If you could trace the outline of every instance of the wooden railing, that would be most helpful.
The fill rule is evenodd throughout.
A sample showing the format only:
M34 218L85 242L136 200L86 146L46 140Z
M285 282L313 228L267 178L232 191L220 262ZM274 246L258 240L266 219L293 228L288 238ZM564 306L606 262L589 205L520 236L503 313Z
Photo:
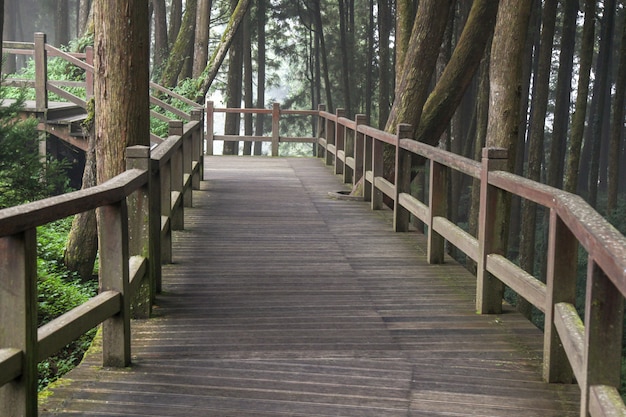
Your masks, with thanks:
M171 232L184 227L184 208L192 205L192 190L199 188L202 172L202 156L203 128L202 111L192 111L192 122L170 121L170 136L151 151L147 146L128 147L126 153L127 171L98 186L19 206L0 210L0 342L0 416L37 416L37 364L89 330L102 323L103 366L124 367L130 364L130 314L148 317L154 297L161 287L161 264L172 261ZM39 328L37 324L37 244L36 227L55 220L98 208L101 222L100 243L99 295Z
M206 151L207 155L214 155L214 141L222 141L226 142L233 141L264 142L271 142L271 156L279 156L279 143L309 143L313 144L317 143L317 138L313 137L304 137L280 136L280 123L281 115L290 115L315 117L319 114L317 110L293 110L281 109L279 103L274 103L271 109L233 108L215 108L213 102L209 101L206 106L207 132L207 140ZM233 113L246 114L271 115L271 136L237 135L214 135L214 113ZM314 146L312 152L316 151Z
M65 52L47 43L45 33L35 33L33 42L21 42L3 41L3 54L10 54L32 56L34 61L35 71L35 79L6 78L3 84L8 86L34 88L36 97L35 104L36 110L45 120L45 115L49 107L49 94L53 93L61 98L78 106L83 109L87 110L87 103L93 95L93 47L87 47L85 53L73 53ZM186 112L165 101L165 97L179 102L193 110L202 109L201 105L185 97L155 83L150 82L150 87L154 92L150 97L150 103L184 121L192 121L191 112ZM85 72L85 81L62 81L49 79L48 70L48 57L57 57L69 63ZM165 114L152 110L150 115L166 123L173 118ZM84 95L78 96L68 91L63 87L77 87L85 91ZM151 138L153 142L160 143L163 139L152 134Z
M398 232L408 231L410 214L428 226L427 258L430 263L443 263L445 242L452 244L477 263L476 311L482 314L496 314L501 312L505 284L545 313L543 377L547 382L578 383L581 390L581 416L609 416L626 415L626 408L619 395L624 304L626 289L626 239L580 197L506 172L507 152L502 149L484 148L481 163L414 141L410 125L400 125L394 135L366 126L364 116L358 114L354 120L345 118L342 109L331 115L320 106L318 155L349 183L355 184L363 177L364 200L369 201L373 210L383 208L383 194L394 202L393 227ZM505 257L501 239L504 216L500 208L505 193L519 196L549 209L549 227L547 263L547 282L543 283ZM453 170L480 181L480 201L478 237L471 235L446 218L447 180ZM411 155L418 155L426 159L429 165L428 201L420 201L410 193ZM578 245L588 253L588 262L584 320L580 317L575 306ZM395 147L395 175L393 182L384 178L383 148L386 144Z

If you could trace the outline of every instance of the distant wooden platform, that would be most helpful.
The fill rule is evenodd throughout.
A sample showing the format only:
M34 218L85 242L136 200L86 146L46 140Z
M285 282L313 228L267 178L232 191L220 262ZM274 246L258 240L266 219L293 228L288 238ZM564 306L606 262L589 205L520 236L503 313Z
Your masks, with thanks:
M133 322L133 366L126 369L100 369L97 349L40 405L41 416L230 416L253 417L307 416L411 417L426 416L578 416L579 392L577 385L548 385L541 381L542 334L511 309L498 317L474 314L475 279L451 259L444 265L427 265L423 237L413 233L399 234L392 232L390 212L370 212L368 203L330 199L327 192L345 189L320 160L234 157L208 157L205 162L206 180L194 195L194 208L186 211L186 230L175 234L174 264L164 267L163 293L158 296L154 319Z

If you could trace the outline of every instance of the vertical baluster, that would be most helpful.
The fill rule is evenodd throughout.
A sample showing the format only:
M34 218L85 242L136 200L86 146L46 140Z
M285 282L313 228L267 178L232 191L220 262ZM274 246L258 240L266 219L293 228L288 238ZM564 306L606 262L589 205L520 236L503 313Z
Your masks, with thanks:
M326 111L326 106L323 104L318 104L317 128L316 135L318 139L315 146L317 150L315 155L319 158L324 157L325 148L321 146L319 139L326 137L326 132L325 128L326 126L325 121L326 119L320 116L318 112L322 112Z
M171 224L172 230L180 230L184 229L184 212L183 195L181 195L184 192L183 187L183 177L184 173L183 162L183 154L182 143L176 149L172 156L171 165L171 190L174 195L180 196L180 204L176 204L174 210L171 214ZM183 122L175 120L170 122L169 127L169 136L182 136L183 132Z
M214 101L207 101L206 104L206 155L214 155Z
M430 164L429 197L429 203L428 232L427 255L428 262L432 264L440 264L444 262L445 248L445 240L441 235L434 231L433 225L435 217L445 217L447 212L447 193L449 181L449 168L436 162L431 159Z
M370 201L370 203L372 199L373 187L373 173L372 169L373 165L373 145L374 139L368 135L364 135L363 138L364 147L363 156L363 197L364 201ZM372 177L371 181L367 178L371 176Z
M393 227L396 232L408 232L410 215L409 211L399 204L400 194L405 193L410 194L411 166L411 153L401 147L400 144L401 139L411 139L413 136L412 126L408 124L398 124L397 129L396 160L395 185L395 198Z
M280 107L279 103L273 103L272 110L272 156L276 157L279 156L279 150L280 134L279 130L280 124L279 126L280 120Z
M330 150L331 144L334 148L335 140L335 127L334 122L330 119L326 119L326 125L325 129L326 135L326 156L325 163L329 166L334 164L334 160L335 154Z
M624 297L607 276L594 261L593 257L589 256L588 263L585 308L585 351L583 365L583 381L579 381L581 392L581 416L588 414L590 387L594 385L606 385L616 387L620 386L621 357L624 308Z
M488 184L489 171L506 170L508 154L506 149L494 148L483 148L482 163L480 197L479 224L479 257L477 265L477 285L476 308L480 314L499 314L502 310L502 301L504 286L501 281L491 275L486 269L487 256L492 253L503 254L503 235L502 230L507 213L503 213L502 207L504 196L504 192Z
M383 208L383 192L376 187L376 181L377 177L383 177L384 173L384 143L372 137L372 176L371 199L371 210L379 210Z
M45 49L46 39L46 34L37 32L34 36L34 41L35 81L36 107L36 111L39 113L44 113L43 117L45 121L47 116L45 114L48 108L47 79L48 81L47 72L47 53Z
M99 228L100 286L102 291L116 291L121 293L121 300L120 313L104 321L102 329L103 340L102 344L103 354L103 366L118 367L127 367L130 363L130 301L128 296L129 278L129 264L128 214L126 200L125 199L115 204L104 206L98 208L99 224L107 226Z
M562 345L554 324L554 305L561 302L575 304L575 296L576 286L578 241L557 215L553 208L550 212L547 265L547 285L545 311L544 334L543 377L546 382L572 383L573 379L573 371Z
M0 387L0 416L24 416L29 417L37 415L37 363L38 359L37 346L37 277L36 264L37 254L35 229L31 229L15 235L0 238L0 314L0 347L18 349L22 351L22 372L20 377Z
M146 184L128 197L129 229L129 256L139 255L149 260L150 254L150 225L151 219L150 204L150 177ZM141 284L137 294L133 294L132 307L133 316L137 318L149 318L151 311L151 304L155 297L155 288L152 272L153 265L151 265L145 278ZM126 169L137 169L149 171L149 160L150 148L146 146L133 146L126 149Z
M197 121L199 124L194 130L192 138L192 155L191 153L193 178L192 179L192 187L195 191L200 189L200 182L203 178L203 153L202 149L203 143L203 126L204 118L203 120L204 112L200 109L193 109L191 112L191 117L192 121ZM195 163L197 166L193 167Z
M353 184L354 187L363 178L364 174L364 165L365 143L365 138L363 133L358 132L359 126L364 124L368 121L366 115L362 114L358 114L355 119L356 125L356 129L354 139L354 161Z
M345 152L345 127L339 122L339 118L346 117L345 109L336 109L336 118L337 120L335 124L335 160L334 173L338 175L342 175L344 171L344 162L346 157ZM339 155L343 155L343 161L341 156Z

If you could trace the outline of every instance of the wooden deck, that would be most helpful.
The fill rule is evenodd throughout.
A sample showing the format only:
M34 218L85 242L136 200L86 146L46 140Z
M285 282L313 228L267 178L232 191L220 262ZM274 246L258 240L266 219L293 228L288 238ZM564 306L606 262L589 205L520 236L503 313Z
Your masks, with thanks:
M194 208L186 210L186 230L175 233L174 264L164 267L163 293L158 296L154 319L133 322L133 366L126 369L100 369L97 347L40 406L40 416L84 415L95 416L230 416L253 417L309 416L507 416L574 416L579 414L579 391L576 385L549 385L541 382L541 333L510 309L499 317L474 314L474 278L450 259L445 265L427 265L422 236L413 233L397 234L392 231L390 212L370 212L368 203L330 199L327 192L345 188L318 159L210 157L205 162L206 178L201 191L194 193Z

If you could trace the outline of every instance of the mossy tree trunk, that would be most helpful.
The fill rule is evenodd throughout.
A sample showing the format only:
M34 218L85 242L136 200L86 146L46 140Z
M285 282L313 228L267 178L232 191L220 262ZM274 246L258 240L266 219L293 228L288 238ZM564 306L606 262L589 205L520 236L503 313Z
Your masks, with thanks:
M161 85L171 88L176 86L186 63L194 58L189 55L190 49L193 54L193 47L195 35L197 0L187 0L186 5L186 10L183 17L180 29L176 37L176 40L172 46L161 77Z

